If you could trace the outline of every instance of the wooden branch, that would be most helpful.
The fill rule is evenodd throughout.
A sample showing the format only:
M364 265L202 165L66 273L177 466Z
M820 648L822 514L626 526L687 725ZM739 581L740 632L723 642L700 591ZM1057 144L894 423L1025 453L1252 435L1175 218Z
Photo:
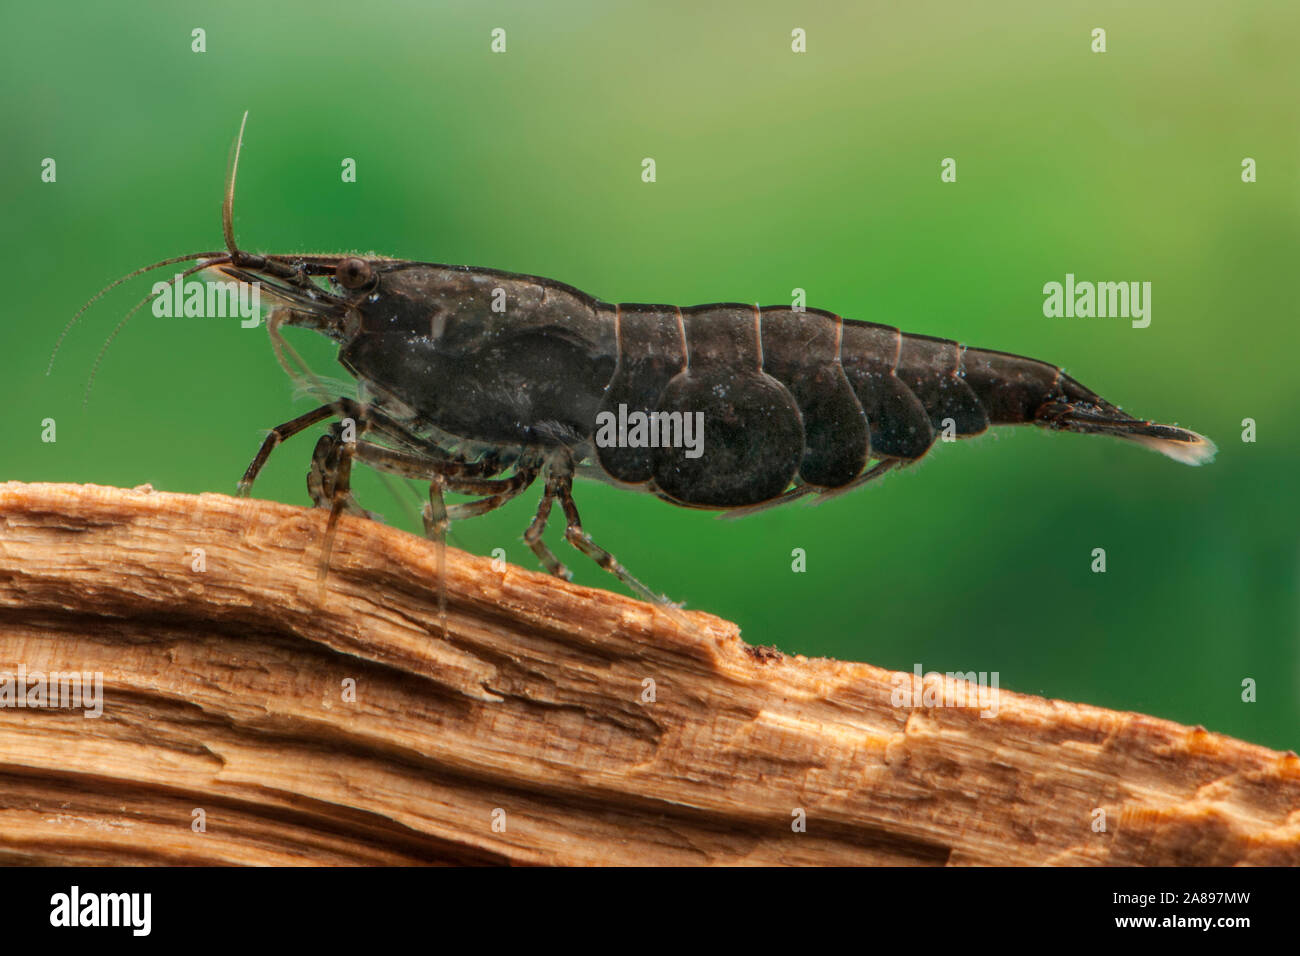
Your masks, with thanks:
M0 673L11 691L0 708L0 863L405 864L409 863L1300 864L1300 758L1165 720L1001 691L993 718L972 707L895 706L891 698L912 680L869 665L792 657L742 643L735 625L704 614L674 613L448 549L446 635L439 624L436 550L423 540L363 519L341 519L325 586L317 578L324 513L267 502L85 486L0 484ZM12 706L20 675L30 702L37 675L56 672L102 673L102 716L87 719L81 710Z

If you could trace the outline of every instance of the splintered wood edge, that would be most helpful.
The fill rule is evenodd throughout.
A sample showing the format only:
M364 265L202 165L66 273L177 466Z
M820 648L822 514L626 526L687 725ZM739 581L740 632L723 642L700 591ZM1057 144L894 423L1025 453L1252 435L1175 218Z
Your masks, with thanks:
M76 485L0 483L0 862L312 864L425 863L656 864L1300 864L1300 758L1166 720L1008 692L964 706L929 706L909 698L914 678L865 664L790 656L744 643L735 625L705 613L672 611L446 548L445 619L439 613L438 554L431 543L377 523L342 517L323 585L317 577L325 513L266 501ZM20 669L30 696L40 674L78 672L103 681L99 717L71 707L13 706ZM936 677L942 697L960 702L970 685Z

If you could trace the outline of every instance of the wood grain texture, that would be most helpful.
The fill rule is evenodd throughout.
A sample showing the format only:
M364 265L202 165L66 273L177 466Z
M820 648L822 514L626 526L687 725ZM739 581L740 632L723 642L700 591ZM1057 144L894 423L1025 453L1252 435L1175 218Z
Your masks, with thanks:
M893 690L904 678L867 664L790 657L743 643L734 624L700 613L673 615L638 601L448 550L446 634L438 622L436 550L424 540L363 519L342 518L325 586L316 577L324 513L268 502L88 486L0 484L0 671L103 673L103 714L95 719L71 709L0 707L0 863L428 864L1300 864L1300 758L1168 721L1001 691L996 718L972 709L894 706ZM204 810L206 833L192 830L194 809ZM1096 808L1106 811L1106 832L1093 832ZM791 828L799 809L806 813L806 833ZM203 550L206 570L193 571L195 548ZM347 680L356 681L355 703L342 695ZM655 701L643 701L646 679L654 681Z

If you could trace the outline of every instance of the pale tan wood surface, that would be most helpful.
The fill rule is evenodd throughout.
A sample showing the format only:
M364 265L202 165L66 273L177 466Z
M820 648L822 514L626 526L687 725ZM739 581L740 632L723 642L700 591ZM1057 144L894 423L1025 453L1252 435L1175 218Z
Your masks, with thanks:
M743 643L734 624L700 613L677 613L448 549L446 634L439 623L436 549L421 539L364 519L342 518L324 586L317 579L324 513L275 503L89 486L0 484L0 671L103 673L103 716L68 709L0 707L0 863L372 864L379 863L710 864L1300 864L1300 758L1152 717L1000 691L996 718L968 708L899 707L892 700L898 676L867 664L790 657ZM194 810L202 809L206 832L193 830Z

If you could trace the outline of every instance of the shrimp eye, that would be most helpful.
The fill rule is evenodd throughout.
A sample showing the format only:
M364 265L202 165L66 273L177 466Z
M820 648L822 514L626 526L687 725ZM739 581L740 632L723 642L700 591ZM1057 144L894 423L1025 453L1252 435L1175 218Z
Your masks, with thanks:
M372 270L368 261L358 258L346 258L336 268L335 279L345 288L354 290L360 288L370 281L372 277Z

